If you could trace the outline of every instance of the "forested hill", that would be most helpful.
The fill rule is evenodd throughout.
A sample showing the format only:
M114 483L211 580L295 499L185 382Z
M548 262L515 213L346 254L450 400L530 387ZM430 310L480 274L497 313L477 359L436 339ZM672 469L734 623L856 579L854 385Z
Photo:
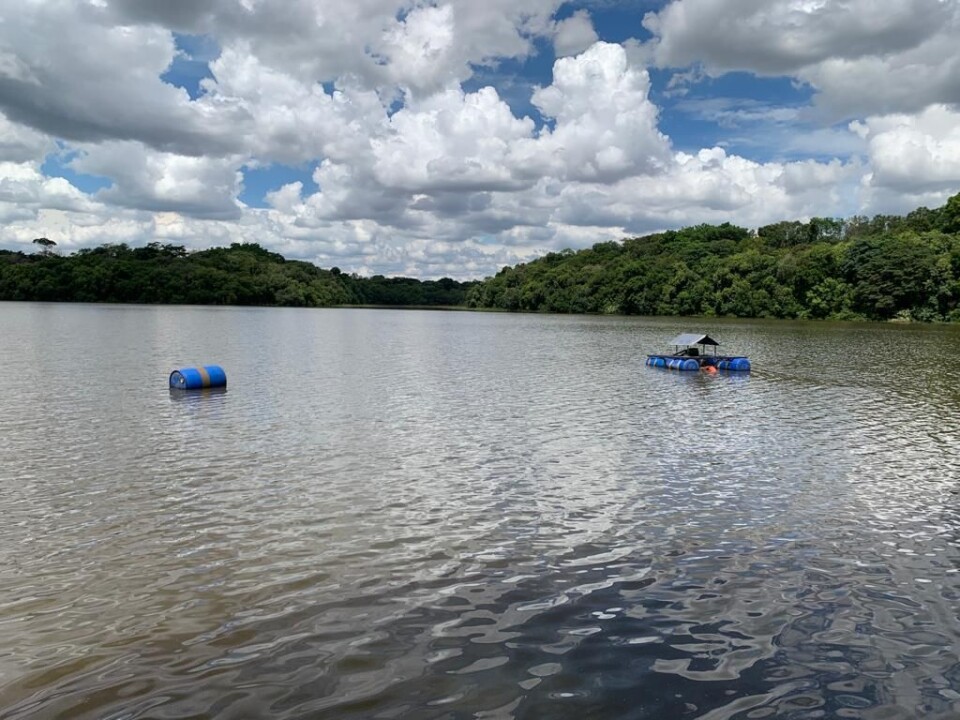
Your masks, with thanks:
M309 306L314 307L342 305L461 306L470 283L460 283L448 278L433 281L377 276L366 278L342 273L336 268L327 271L307 262L288 260L255 244L239 244L190 253L182 246L154 243L135 249L123 244L106 245L61 257L50 240L37 238L38 253L28 254L0 250L0 300L21 300L185 304Z
M960 193L939 209L920 208L904 216L855 217L848 221L816 218L807 223L782 222L760 228L756 233L728 224L717 226L702 225L618 242L600 243L587 250L555 252L529 263L505 269L467 291L468 307L531 311L794 318L947 320L960 322Z
M847 221L819 218L806 222L780 222L752 232L730 224L697 226L618 242L606 242L578 252L567 250L501 271L494 277L464 284L447 278L438 281L347 275L334 268L327 271L307 262L288 260L253 243L188 253L183 246L154 243L136 249L117 243L61 256L51 241L38 237L34 254L0 250L0 300L307 306L368 305L405 306L454 306L521 311L798 318L960 321L960 193L939 209L920 208L904 216L855 217Z

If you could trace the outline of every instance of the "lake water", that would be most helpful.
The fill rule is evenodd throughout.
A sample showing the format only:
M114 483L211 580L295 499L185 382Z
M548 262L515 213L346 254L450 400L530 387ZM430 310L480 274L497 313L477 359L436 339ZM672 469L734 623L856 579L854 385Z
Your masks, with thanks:
M0 717L5 718L735 718L957 718L960 714L960 327L546 316L402 311L109 306L0 303ZM707 331L754 362L750 376L682 374L644 367L645 356L682 331ZM230 379L227 392L171 394L166 377L175 366L220 363Z

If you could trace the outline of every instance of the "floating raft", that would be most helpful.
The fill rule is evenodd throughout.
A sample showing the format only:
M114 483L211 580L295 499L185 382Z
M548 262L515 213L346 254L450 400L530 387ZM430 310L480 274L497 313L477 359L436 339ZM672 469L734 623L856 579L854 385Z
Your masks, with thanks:
M660 355L652 354L647 356L646 365L653 367L657 367L683 371L696 371L710 367L720 370L743 371L749 371L751 368L749 358L742 356L707 356L698 358L682 357L671 355Z
M647 366L683 371L693 371L706 370L710 371L723 370L745 372L751 369L750 360L744 356L729 356L716 354L716 348L720 344L705 334L682 334L670 341L675 347L675 352L666 354L648 354L646 362ZM714 348L714 354L706 354L705 350L708 345Z

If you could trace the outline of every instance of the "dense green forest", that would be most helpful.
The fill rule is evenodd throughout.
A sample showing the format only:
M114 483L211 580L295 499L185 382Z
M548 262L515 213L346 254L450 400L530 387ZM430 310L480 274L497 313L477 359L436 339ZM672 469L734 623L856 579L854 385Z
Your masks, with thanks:
M755 233L730 224L697 226L618 242L606 242L578 252L567 250L507 269L467 290L468 307L530 311L794 318L960 321L960 193L939 209L920 208L904 216L855 217L849 220L815 218L807 222L782 222L759 228Z
M363 277L288 259L251 243L187 253L183 246L152 243L138 249L116 243L61 256L51 241L39 237L35 254L0 250L0 300L22 300L307 306L366 305L407 306L466 306L471 308L545 312L887 320L960 321L960 193L939 209L920 208L904 216L855 217L848 220L814 218L807 222L780 222L751 231L731 224L697 226L616 242L605 242L581 251L564 250L515 267L507 267L487 280L462 283L448 278L426 282L409 278Z
M183 246L152 243L135 249L119 243L81 250L69 256L58 256L51 241L38 237L39 252L30 254L0 250L0 300L21 300L179 304L268 305L317 307L343 305L448 306L462 305L470 283L460 283L448 278L435 281L421 281L409 278L362 277L342 273L336 267L326 271L308 262L288 260L255 244L247 243L189 253Z

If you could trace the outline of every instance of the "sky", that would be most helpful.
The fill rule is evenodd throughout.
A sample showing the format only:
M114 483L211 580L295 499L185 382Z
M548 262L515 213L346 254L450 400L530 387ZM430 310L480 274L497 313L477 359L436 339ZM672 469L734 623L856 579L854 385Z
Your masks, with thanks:
M904 213L921 206L940 207L960 185L960 0L410 0L0 0L0 248L32 252L35 237L54 239L61 254L106 243L171 243L197 249L252 241L285 256L364 275L481 278L553 251L697 224L730 222L750 229L782 220Z

